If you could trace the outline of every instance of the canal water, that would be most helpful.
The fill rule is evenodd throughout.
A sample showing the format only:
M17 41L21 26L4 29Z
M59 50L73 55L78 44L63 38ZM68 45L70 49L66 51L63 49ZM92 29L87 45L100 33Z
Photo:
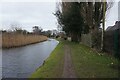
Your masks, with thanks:
M5 78L27 78L38 68L43 64L44 60L46 60L49 56L51 52L52 52L59 42L53 39L48 39L47 41L39 43L26 46L17 48L7 49L2 50L2 77Z

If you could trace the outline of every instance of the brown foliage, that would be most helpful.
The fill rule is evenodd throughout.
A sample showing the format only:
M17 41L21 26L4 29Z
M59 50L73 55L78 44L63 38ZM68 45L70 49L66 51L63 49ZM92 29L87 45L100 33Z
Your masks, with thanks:
M2 34L2 47L5 48L17 47L21 46L25 46L26 45L35 43L47 40L47 37L42 35L30 35L26 34L28 35L18 34Z

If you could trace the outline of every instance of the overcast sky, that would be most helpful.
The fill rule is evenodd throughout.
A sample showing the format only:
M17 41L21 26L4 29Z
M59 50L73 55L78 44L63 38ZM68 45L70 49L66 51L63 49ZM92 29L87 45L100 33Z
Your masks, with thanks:
M9 29L12 23L13 24L23 27L21 28L26 29L30 31L31 31L33 26L37 25L40 26L45 30L52 29L56 29L56 21L57 23L56 17L52 14L55 13L56 5L56 3L54 2L4 2L6 3L2 3L1 7L2 7L0 14L0 18L2 18L1 23L2 23L1 25L3 29Z
M25 2L24 1L18 2L14 0L11 0L14 2L11 2L7 0L0 3L0 29L10 29L11 24L15 24L29 31L32 31L32 27L36 25L40 26L41 27L45 30L52 29L56 29L57 27L56 23L57 23L56 17L52 14L55 12L56 7L56 3L55 1L51 2L49 1L51 0L47 0L50 2L45 1L47 2L34 2L34 0ZM118 3L116 2L110 11L109 11L107 16L106 17L106 29L107 27L107 26L111 26L114 25L115 21L119 20L118 19Z
M118 7L118 1L120 1L120 0L116 1L118 0L115 1L117 2L114 2L114 4L112 8L107 12L106 17L106 27L104 28L107 28L109 26L113 26L114 25L117 20L118 22L118 15L119 17L118 12L119 8ZM119 4L119 6L120 6L120 5Z

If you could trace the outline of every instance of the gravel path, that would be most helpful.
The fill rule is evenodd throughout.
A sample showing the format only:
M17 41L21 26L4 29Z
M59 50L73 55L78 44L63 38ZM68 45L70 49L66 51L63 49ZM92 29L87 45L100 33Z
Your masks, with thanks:
M64 46L65 51L64 64L63 73L62 77L65 78L76 78L75 71L73 67L70 53L71 53L70 47L67 45Z

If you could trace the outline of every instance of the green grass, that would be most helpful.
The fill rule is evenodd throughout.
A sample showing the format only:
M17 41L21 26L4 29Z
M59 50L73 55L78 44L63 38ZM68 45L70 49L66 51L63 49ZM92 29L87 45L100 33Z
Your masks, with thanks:
M118 60L111 56L105 55L106 54L102 55L98 55L98 54L102 54L103 53L98 53L95 51L94 51L90 48L84 45L80 44L67 41L65 41L61 40L59 44L51 54L49 58L46 60L44 65L37 69L37 71L32 74L31 78L60 78L62 74L63 70L64 62L64 46L66 43L69 47L70 45L71 51L71 56L74 67L76 74L77 77L80 78L117 78L119 73L118 74L118 69L114 67L118 67L115 65L118 65Z
M107 55L103 54L105 55L98 55L98 53L94 51L90 48L81 44L71 43L69 43L69 46L71 46L72 52L71 54L73 63L76 73L79 78L117 78L119 73L118 74L118 69L111 66L115 66L117 67L118 63L118 60L113 57L111 57ZM113 65L112 64L113 62Z
M31 78L57 78L61 77L63 70L64 55L63 42L60 41L60 42L51 54L49 58L46 60L44 65L37 69L37 71L32 74Z

